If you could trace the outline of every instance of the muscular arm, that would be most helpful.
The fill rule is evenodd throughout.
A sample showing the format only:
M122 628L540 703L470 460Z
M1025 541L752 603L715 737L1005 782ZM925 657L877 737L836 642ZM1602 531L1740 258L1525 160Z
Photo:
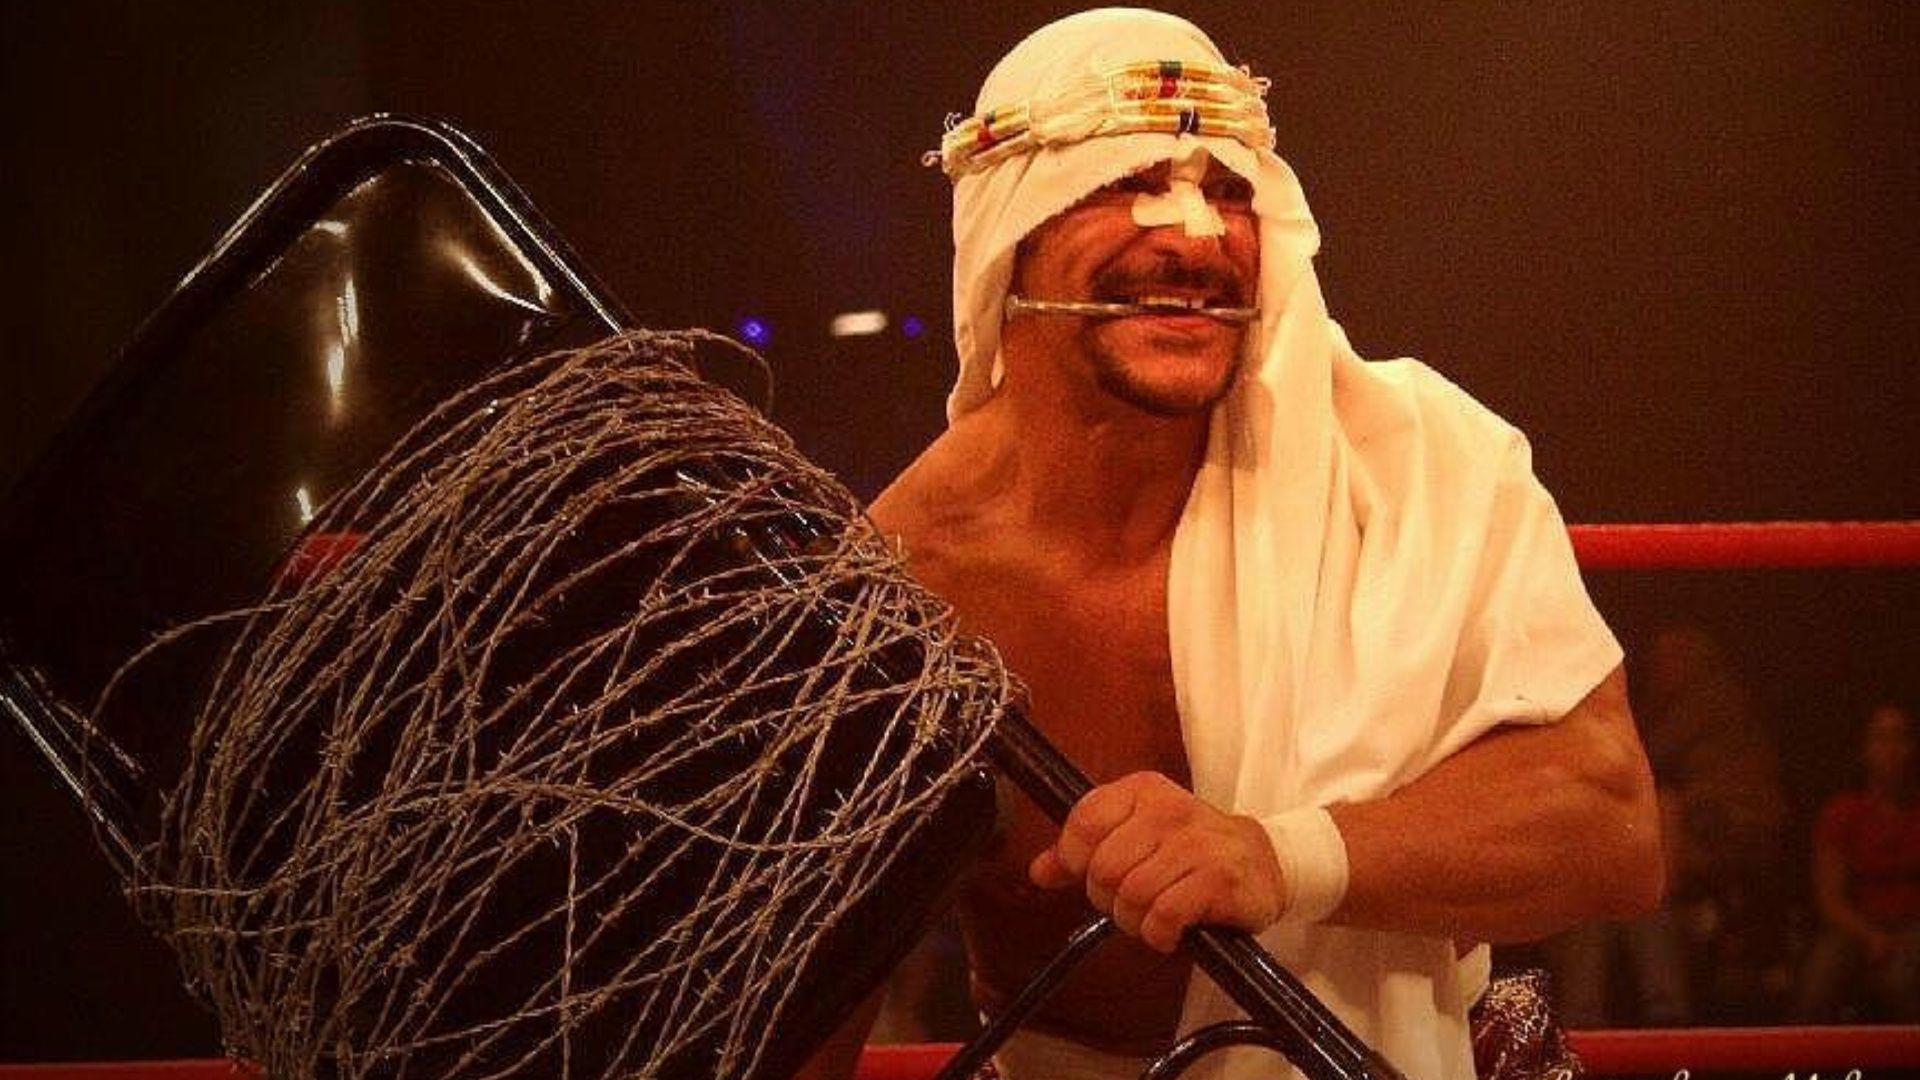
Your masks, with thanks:
M1638 914L1658 904L1664 878L1655 787L1628 710L1623 673L1616 669L1560 722L1540 727L1496 729L1386 799L1330 808L1349 850L1348 894L1332 922L1451 935L1467 941L1533 940L1586 918Z
M1564 718L1551 726L1496 729L1389 797L1330 808L1349 853L1348 889L1332 922L1452 936L1467 942L1536 939L1585 918L1639 913L1657 904L1663 881L1658 808L1652 778L1627 707L1624 676L1617 668ZM1095 905L1156 948L1171 950L1185 926L1202 921L1262 931L1282 908L1287 887L1263 829L1250 818L1218 812L1158 775L1137 774L1098 788L1075 806L1058 843L1035 859L1032 876L1042 887L1082 886Z

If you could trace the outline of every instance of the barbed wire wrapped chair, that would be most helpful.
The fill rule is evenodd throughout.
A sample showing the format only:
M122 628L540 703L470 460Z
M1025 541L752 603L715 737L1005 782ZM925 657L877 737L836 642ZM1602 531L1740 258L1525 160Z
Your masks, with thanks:
M278 1076L788 1076L874 988L915 940L992 832L997 773L1059 818L1088 785L1020 716L1018 690L989 645L959 636L950 610L910 582L851 496L751 405L769 389L757 358L716 334L638 330L471 140L437 122L382 116L321 142L260 199L138 335L104 385L0 513L0 702L80 800L138 909L174 947L191 990L216 1011L228 1048ZM1280 1050L1316 1080L1396 1074L1245 936L1201 928L1187 941L1199 964L1249 1010L1250 1022L1195 1033L1153 1067L1169 1077L1215 1046L1252 1041ZM971 1069L1111 927L1098 919L950 1071Z

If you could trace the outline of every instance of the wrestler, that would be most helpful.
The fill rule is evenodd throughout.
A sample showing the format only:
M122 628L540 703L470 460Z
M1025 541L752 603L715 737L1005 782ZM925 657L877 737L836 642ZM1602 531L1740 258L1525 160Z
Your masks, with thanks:
M1009 1078L1131 1077L1178 1032L1236 1012L1175 950L1186 927L1210 922L1248 930L1407 1076L1446 1080L1472 1076L1465 1012L1487 983L1487 942L1533 939L1585 918L1640 913L1657 903L1662 870L1652 781L1626 706L1618 646L1584 594L1563 525L1518 433L1423 365L1359 360L1326 312L1311 263L1319 237L1292 171L1275 155L1258 84L1230 68L1200 30L1157 12L1106 9L1059 20L1022 41L988 76L974 117L948 137L941 160L955 184L955 315L961 368L945 432L870 508L877 526L900 541L910 570L995 644L1031 689L1031 719L1099 784L1058 830L1019 795L1009 795L1003 834L959 900L977 1000L989 1012L1005 1002L1093 904L1131 936L1107 943L997 1060ZM1198 1075L1281 1076L1272 1053L1243 1048L1208 1058Z

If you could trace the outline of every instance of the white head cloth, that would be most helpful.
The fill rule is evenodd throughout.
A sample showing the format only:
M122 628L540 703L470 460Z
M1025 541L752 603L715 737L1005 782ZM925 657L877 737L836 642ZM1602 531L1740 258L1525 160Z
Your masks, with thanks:
M1621 652L1585 595L1558 510L1534 478L1523 436L1416 361L1364 362L1328 316L1312 266L1319 235L1295 175L1268 147L1253 149L1231 138L1148 132L1051 143L956 177L954 314L960 371L947 408L954 419L988 399L1017 241L1097 188L1202 141L1215 158L1254 183L1260 242L1259 318L1249 332L1241 380L1212 414L1208 449L1175 537L1169 584L1170 632L1177 700L1196 792L1213 804L1258 817L1387 795L1498 724L1552 722L1571 708L1619 662ZM1473 1076L1464 1013L1486 984L1485 951L1468 942L1284 921L1261 941L1407 1075L1438 1079ZM1054 96L1071 82L1138 61L1226 62L1206 36L1186 21L1148 10L1099 9L1056 21L1023 40L986 78L977 110ZM1194 1076L1273 1075L1271 1054L1242 1049L1208 1057ZM1205 978L1194 979L1183 1028L1238 1012Z

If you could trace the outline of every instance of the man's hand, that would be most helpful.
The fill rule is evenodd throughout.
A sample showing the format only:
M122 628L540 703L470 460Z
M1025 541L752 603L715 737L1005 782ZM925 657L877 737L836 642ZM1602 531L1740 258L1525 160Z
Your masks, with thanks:
M1224 925L1258 933L1279 919L1287 900L1286 884L1266 832L1254 819L1222 813L1161 774L1141 772L1093 789L1074 806L1055 845L1033 859L1029 876L1040 887L1054 890L1082 884L1093 907L1112 916L1118 926L1161 953L1173 953L1187 927L1198 924Z

